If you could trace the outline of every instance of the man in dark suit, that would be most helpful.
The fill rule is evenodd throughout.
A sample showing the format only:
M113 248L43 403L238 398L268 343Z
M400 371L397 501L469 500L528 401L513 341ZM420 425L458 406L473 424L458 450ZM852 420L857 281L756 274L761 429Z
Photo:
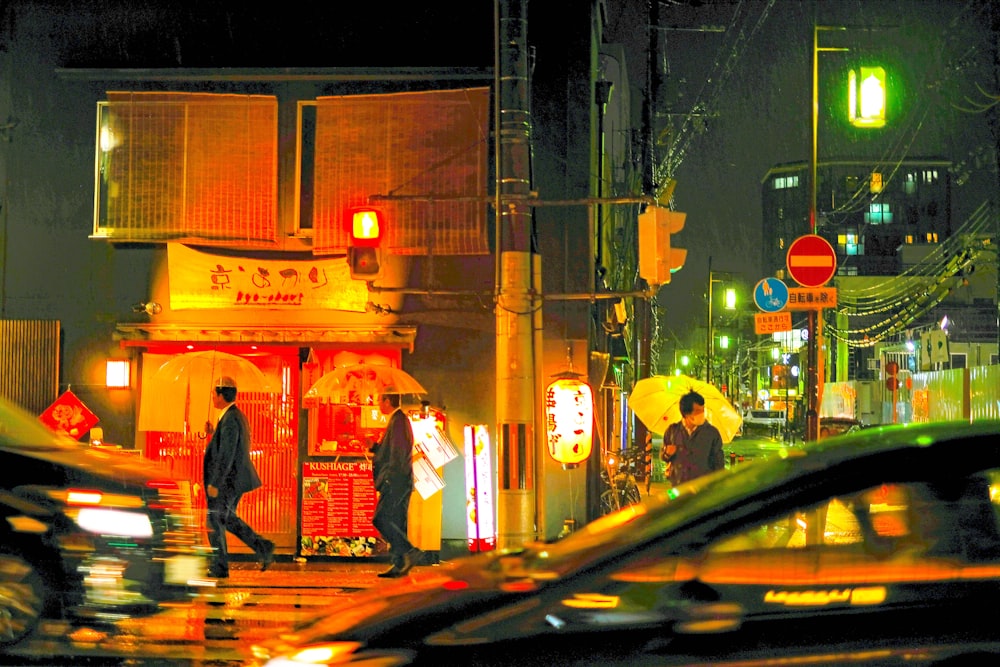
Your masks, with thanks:
M416 564L422 560L423 552L410 543L407 532L407 518L410 499L413 489L412 459L414 439L409 419L400 408L400 395L391 387L386 387L380 397L379 409L382 413L389 416L382 440L374 445L373 472L375 487L378 496L372 524L389 544L389 551L392 567L377 576L391 578L403 577Z
M218 578L228 578L229 568L226 532L231 532L255 551L261 564L261 569L266 570L273 561L275 543L260 536L235 513L242 494L261 487L261 481L250 457L250 432L247 418L235 404L237 390L234 378L223 376L218 379L212 395L213 405L220 413L214 432L210 424L206 425L212 436L206 449L203 464L204 482L207 499L208 538L214 552L214 561L209 569L209 575Z

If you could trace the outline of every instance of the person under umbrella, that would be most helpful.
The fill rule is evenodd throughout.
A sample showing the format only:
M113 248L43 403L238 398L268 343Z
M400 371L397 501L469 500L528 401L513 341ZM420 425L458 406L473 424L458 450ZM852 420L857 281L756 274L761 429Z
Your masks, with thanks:
M273 561L275 544L259 535L235 513L242 494L260 487L262 483L250 457L250 432L247 418L235 404L237 392L236 382L232 377L222 376L215 383L212 395L213 405L220 413L216 427L206 422L206 431L213 434L204 454L203 469L207 506L208 537L214 553L214 561L209 569L209 575L216 578L229 577L229 565L226 532L231 532L255 551L261 564L261 570L267 570Z
M423 552L410 543L407 532L407 521L410 499L414 487L412 466L414 438L409 419L400 408L400 395L395 388L390 386L383 389L379 399L379 409L389 418L382 439L373 446L373 474L377 500L372 522L375 528L389 544L389 551L392 567L377 576L396 579L405 575L422 560Z
M701 395L693 390L680 397L679 409L683 419L668 426L664 434L661 457L669 466L669 479L674 486L716 470L723 469L725 464L722 438L718 429L706 422L705 407L705 400Z

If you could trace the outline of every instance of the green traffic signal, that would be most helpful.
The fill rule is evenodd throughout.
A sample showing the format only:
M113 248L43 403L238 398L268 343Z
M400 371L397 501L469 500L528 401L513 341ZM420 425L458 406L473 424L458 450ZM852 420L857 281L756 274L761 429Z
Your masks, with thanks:
M886 75L884 68L880 67L861 67L849 71L848 91L849 119L852 125L863 128L880 128L886 124L886 106L887 98Z

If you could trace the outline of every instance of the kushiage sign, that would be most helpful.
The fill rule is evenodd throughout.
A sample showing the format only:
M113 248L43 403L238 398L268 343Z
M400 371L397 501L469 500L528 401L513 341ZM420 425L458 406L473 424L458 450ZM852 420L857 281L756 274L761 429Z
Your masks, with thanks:
M547 387L545 397L547 442L549 454L566 468L575 467L590 456L592 446L593 408L592 389L588 384L579 380L579 375L572 373L562 373Z

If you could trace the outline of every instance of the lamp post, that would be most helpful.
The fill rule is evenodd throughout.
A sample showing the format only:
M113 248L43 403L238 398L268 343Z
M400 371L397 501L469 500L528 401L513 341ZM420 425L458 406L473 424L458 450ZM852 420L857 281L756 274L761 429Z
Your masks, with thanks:
M846 30L846 27L830 26L822 26L814 24L812 58L812 104L811 115L812 123L809 192L809 216L810 234L815 234L817 219L817 173L818 151L819 88L818 64L820 52L846 51L850 49L839 47L819 47L819 31ZM817 328L819 311L807 310L807 336L806 418L805 441L812 441L818 439L819 423L819 396L818 353L819 345Z
M714 292L713 285L717 282L721 283L723 280L714 278L714 273L711 268L713 258L709 255L708 262L708 282L707 305L707 326L706 359L705 379L706 383L711 383L714 354L713 302L713 296ZM727 289L726 294L726 301L725 308L728 310L735 310L735 290L731 289Z

